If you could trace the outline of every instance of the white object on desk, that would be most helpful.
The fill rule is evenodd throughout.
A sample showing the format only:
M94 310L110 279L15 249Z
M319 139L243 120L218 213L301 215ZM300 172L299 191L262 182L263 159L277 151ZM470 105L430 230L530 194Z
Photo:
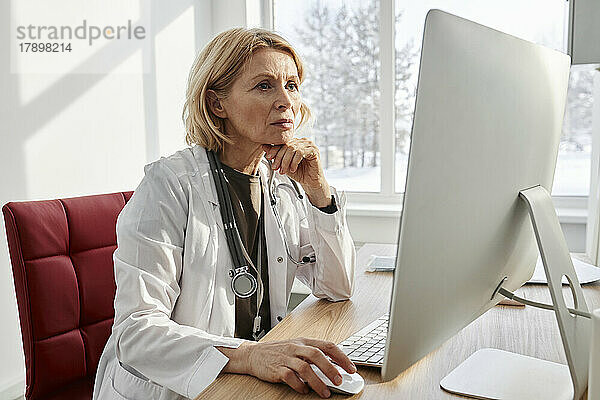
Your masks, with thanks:
M446 390L452 393L480 398L481 393L485 393L488 399L535 400L573 400L573 388L568 365L561 364L496 349L486 348L478 351L473 354L443 379L439 384Z
M351 395L360 393L364 387L364 379L357 373L350 374L337 364L334 365L342 377L342 383L339 385L334 385L324 373L314 364L309 364L315 373L326 385L332 392Z
M582 261L571 256L571 259L578 279L580 284L584 284L594 282L600 280L600 268ZM532 278L527 283L536 283L546 284L547 282L543 264L542 265L541 257L538 256L536 266ZM562 279L562 284L569 284L565 276L564 275Z
M366 269L367 272L377 272L394 271L396 262L396 256L389 256L371 255L367 264Z

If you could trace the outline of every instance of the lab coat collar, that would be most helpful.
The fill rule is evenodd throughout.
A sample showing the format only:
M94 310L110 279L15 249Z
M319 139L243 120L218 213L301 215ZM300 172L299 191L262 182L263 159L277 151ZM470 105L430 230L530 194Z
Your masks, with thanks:
M202 175L202 179L205 187L208 201L214 205L218 205L218 197L214 185L214 180L211 173L208 158L204 147L197 145L192 147L192 149L194 156L201 168L199 171ZM264 192L267 192L267 184L270 174L273 173L270 169L268 161L263 157L259 165L258 171L261 177Z

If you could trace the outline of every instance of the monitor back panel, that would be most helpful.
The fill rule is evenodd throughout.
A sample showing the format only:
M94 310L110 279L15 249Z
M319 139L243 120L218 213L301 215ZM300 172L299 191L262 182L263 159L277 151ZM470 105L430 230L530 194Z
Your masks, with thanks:
M519 191L539 184L551 191L564 112L570 62L567 55L514 37L439 10L431 10L426 17L408 167L408 174L401 220L387 344L382 375L385 380L392 379L500 301L500 297L490 298L498 284L506 276L505 288L515 290L532 276L537 255L534 236L525 205L518 198Z

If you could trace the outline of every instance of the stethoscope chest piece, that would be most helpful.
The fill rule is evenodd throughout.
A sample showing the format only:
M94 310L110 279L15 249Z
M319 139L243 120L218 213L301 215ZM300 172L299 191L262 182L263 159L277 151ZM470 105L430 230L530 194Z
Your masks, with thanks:
M248 272L248 266L243 266L238 268L229 270L229 276L232 278L231 283L231 287L235 295L241 298L247 298L251 296L256 292L258 284L257 279L253 275Z

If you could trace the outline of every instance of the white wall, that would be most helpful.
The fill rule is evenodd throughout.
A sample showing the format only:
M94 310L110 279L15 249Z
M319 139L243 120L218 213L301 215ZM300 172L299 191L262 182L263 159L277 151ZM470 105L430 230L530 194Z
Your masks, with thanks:
M166 156L186 146L181 114L188 73L196 53L218 32L231 26L244 25L246 18L245 0L226 1L190 0L164 1L140 1L141 7L150 7L152 19L147 37L152 43L150 73L142 74L141 50L117 48L109 45L100 48L94 56L111 61L115 69L105 74L10 74L10 39L13 35L10 29L11 1L0 1L0 86L4 95L0 97L0 205L13 201L57 198L131 190L135 188L143 176L143 166L161 156ZM0 237L0 302L0 398L10 399L22 394L24 389L24 361L11 266L6 241L3 219ZM138 73L126 75L114 73L122 63L135 63Z

